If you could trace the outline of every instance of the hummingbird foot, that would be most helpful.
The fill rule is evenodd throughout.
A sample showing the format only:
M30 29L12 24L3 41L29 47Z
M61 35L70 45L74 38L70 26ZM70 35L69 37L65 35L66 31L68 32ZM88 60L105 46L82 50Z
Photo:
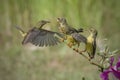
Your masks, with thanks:
M71 43L66 44L71 48L72 48L73 44Z
M73 48L74 51L78 52L80 51L76 48Z
M86 48L85 50L80 51L81 53L86 52Z
M61 37L60 42L64 42L64 39L62 38Z

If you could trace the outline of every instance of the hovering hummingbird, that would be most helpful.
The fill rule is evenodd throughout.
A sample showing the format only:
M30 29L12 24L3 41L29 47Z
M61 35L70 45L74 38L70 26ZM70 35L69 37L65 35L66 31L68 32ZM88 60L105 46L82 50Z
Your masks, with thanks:
M20 32L21 34L24 38L22 42L22 44L32 43L34 45L42 47L43 46L53 46L58 44L59 42L60 44L60 40L56 37L54 36L56 35L62 38L61 34L60 33L47 30L46 30L42 28L45 24L50 23L50 21L42 20L40 21L38 21L40 22L36 25L40 27L39 28L35 26L36 27L34 27L27 32L26 32L19 27L17 25L16 27Z

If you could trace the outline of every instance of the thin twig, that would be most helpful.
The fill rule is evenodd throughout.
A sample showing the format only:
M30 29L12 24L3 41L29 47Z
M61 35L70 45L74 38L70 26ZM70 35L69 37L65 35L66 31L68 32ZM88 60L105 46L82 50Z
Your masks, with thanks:
M91 62L90 60L90 64L94 65L102 69L104 68L100 65L94 62Z
M90 58L89 58L80 51L79 51L74 48L73 49L73 50L81 55L86 59L89 61L90 61Z
M102 70L104 68L102 66L94 62L91 62L91 59L89 58L81 52L75 49L72 49L81 55L90 62L90 64L94 65L98 67Z

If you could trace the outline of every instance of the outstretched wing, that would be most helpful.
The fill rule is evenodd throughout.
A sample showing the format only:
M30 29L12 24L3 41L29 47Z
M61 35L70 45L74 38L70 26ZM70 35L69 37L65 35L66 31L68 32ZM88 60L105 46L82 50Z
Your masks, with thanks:
M76 41L80 42L84 42L86 45L87 40L86 37L85 37L82 35L78 33L73 33L71 34Z
M61 41L56 37L53 35L57 35L61 37L61 34L60 34L56 32L49 31L44 29L39 29L34 27L34 28L29 31L25 37L22 43L22 44L31 43L37 46L41 46L39 47L46 46L51 46L56 45Z

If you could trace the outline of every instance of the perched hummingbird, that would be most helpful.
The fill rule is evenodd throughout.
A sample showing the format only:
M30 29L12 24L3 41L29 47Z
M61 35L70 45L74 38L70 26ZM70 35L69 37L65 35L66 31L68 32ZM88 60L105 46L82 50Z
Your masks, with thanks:
M96 50L96 38L98 33L96 29L92 28L89 29L90 34L87 38L86 46L86 50L90 58L90 59L94 58L94 57Z
M78 29L78 30L68 25L67 20L64 18L57 18L57 20L60 26L59 27L60 32L66 35L65 40L67 40L67 43L69 47L71 47L77 45L79 46L80 42L86 43L87 40L86 37L85 37L79 33L84 31L83 30L82 28Z

